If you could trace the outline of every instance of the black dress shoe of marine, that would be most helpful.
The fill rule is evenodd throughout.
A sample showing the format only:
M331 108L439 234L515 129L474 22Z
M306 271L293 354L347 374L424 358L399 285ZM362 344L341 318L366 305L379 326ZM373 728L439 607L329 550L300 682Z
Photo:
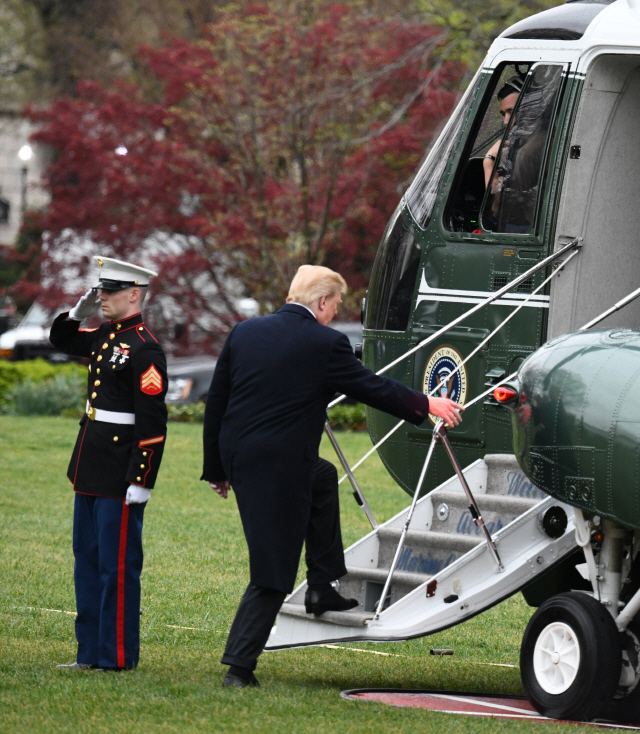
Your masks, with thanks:
M252 671L236 666L231 666L224 679L222 685L225 687L260 687L259 683Z
M347 599L339 594L328 582L327 584L309 585L305 595L305 609L307 614L313 614L316 616L320 616L328 611L346 611L358 606L358 600L351 598Z

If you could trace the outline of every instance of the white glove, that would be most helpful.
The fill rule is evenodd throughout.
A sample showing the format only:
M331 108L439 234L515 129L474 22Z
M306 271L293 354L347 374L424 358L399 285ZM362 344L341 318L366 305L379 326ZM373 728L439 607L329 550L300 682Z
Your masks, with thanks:
M81 297L76 305L69 313L69 318L75 320L81 321L86 318L88 318L96 313L101 302L98 297L96 291L90 289Z
M147 502L150 498L152 490L131 484L127 490L125 502L126 505L135 504L141 504Z

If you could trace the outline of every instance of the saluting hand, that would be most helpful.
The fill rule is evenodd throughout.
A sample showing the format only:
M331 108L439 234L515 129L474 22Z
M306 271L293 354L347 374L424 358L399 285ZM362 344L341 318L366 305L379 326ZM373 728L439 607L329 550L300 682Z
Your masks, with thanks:
M434 415L444 420L448 428L456 427L461 421L460 412L464 410L463 406L447 398L429 397L429 412Z
M81 321L92 316L97 312L101 302L95 289L89 289L79 300L69 313L68 319Z
M229 486L229 482L225 479L224 481L212 482L209 483L210 487L220 496L224 499L226 499L228 495Z

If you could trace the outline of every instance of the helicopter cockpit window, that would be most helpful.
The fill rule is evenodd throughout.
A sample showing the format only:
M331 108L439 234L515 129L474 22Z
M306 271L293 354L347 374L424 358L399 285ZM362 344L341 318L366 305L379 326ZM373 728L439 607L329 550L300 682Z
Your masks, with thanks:
M531 234L534 229L539 194L543 187L543 167L549 139L554 128L558 98L562 87L563 66L538 64L530 72L509 121L488 185L482 212L481 225L482 230L504 233Z
M480 228L480 212L494 164L500 149L500 145L521 92L530 64L504 64L496 73L479 114L479 123L470 137L470 142L463 157L445 213L445 224L450 231L471 232Z
M372 273L368 292L365 325L365 329L404 331L408 325L416 279L420 261L420 250L411 232L404 223L401 212L403 204L400 204L384 235Z
M519 64L506 64L498 70L480 118L480 123L466 154L445 212L445 225L452 231L476 233L490 232L522 234L530 234L534 230L536 210L542 183L545 153L555 120L555 113L562 83L563 66L539 64Z
M468 113L475 96L475 91L482 80L479 73L473 82L468 87L462 99L454 111L442 133L438 138L421 165L405 197L408 208L414 220L422 229L426 229L431 217L442 178L453 148L458 140L463 123Z

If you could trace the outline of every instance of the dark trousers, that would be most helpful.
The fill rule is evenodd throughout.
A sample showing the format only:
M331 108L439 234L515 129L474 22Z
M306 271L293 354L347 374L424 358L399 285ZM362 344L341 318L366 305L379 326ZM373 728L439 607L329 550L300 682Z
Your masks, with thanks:
M312 501L310 517L305 537L305 559L307 566L307 580L309 584L329 583L346 574L340 524L337 469L329 462L319 457L312 486ZM279 610L286 596L283 592L250 583L242 598L229 634L224 655L221 662L228 665L236 665L253 670L266 643Z
M312 486L312 500L311 511L305 538L305 560L307 567L307 580L309 584L318 584L331 582L341 577L347 573L344 561L344 552L341 533L339 505L338 476L335 466L326 460L319 457Z
M143 562L142 539L143 516L146 503L127 506L122 498L98 497L76 493L75 498L73 531L74 573L77 614L75 627L78 644L77 662L103 667L136 668L139 658L140 596L140 578Z

